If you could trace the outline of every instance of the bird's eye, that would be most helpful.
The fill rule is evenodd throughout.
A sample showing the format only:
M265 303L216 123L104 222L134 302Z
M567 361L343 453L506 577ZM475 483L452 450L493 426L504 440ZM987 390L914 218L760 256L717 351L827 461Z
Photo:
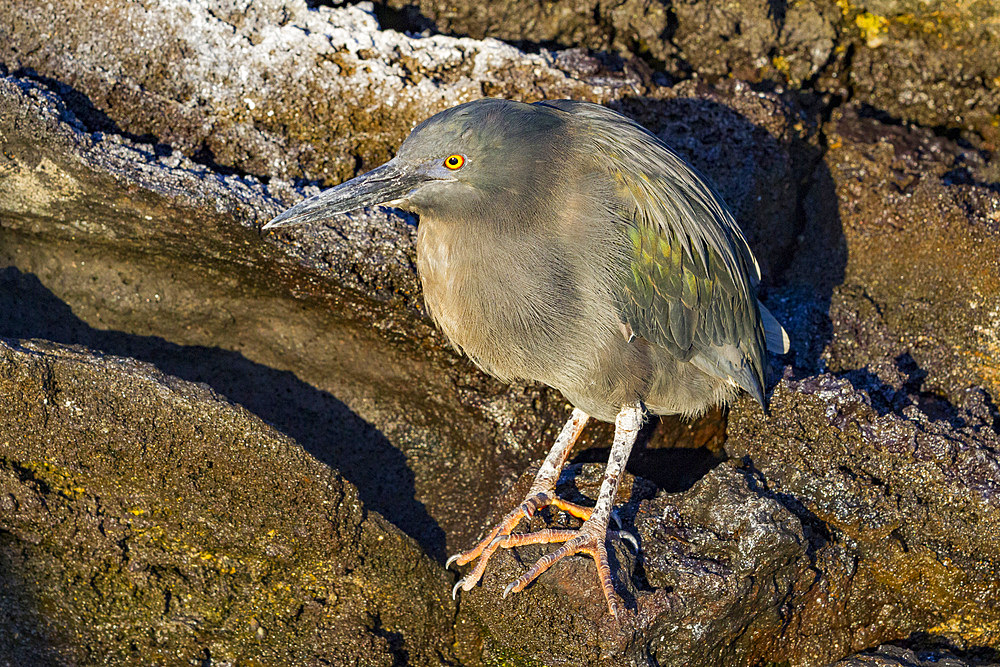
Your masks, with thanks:
M465 160L464 156L458 154L454 154L447 157L444 162L444 166L449 169L454 170L461 168L464 164Z

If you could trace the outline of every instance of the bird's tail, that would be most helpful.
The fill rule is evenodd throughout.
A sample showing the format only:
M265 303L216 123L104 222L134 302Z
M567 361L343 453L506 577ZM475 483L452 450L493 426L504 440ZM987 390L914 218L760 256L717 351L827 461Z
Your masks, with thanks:
M767 350L774 353L783 354L787 353L790 349L790 341L786 331L767 309L765 306L758 301L758 305L764 330Z

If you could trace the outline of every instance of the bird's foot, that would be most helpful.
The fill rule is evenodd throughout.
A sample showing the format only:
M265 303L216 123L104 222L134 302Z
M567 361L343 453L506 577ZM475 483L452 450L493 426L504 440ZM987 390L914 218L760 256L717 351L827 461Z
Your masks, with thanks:
M613 589L605 542L608 535L619 537L629 543L637 554L638 544L636 539L628 530L607 531L608 520L592 522L593 509L563 500L545 491L532 493L514 510L509 513L486 537L470 550L454 555L447 560L446 567L454 563L464 565L480 558L473 569L455 584L452 593L454 599L460 588L465 591L471 590L483 576L489 560L498 548L509 548L534 544L566 543L554 552L543 557L527 572L505 589L503 598L511 592L519 592L557 561L571 554L584 553L592 556L597 564L599 579L611 613L618 619L622 606L621 600ZM521 519L530 519L537 510L546 506L553 506L583 520L584 524L578 529L545 529L530 533L511 534ZM617 514L611 513L611 519L621 528Z
M624 531L608 531L609 520L614 520L620 529L621 525L613 510L613 503L630 452L643 421L644 409L640 402L623 406L615 420L615 437L595 508L584 507L559 499L554 494L559 471L565 462L569 450L589 417L576 408L543 463L524 502L508 515L474 548L449 558L446 567L453 562L463 565L477 558L478 562L471 572L453 587L453 599L459 588L469 592L481 578L490 558L497 549L533 544L565 543L555 551L542 557L524 574L505 589L504 597L511 592L519 592L556 562L568 555L582 553L589 555L595 560L602 589L609 609L616 620L620 620L624 610L622 602L614 590L606 548L607 536L613 535L623 538L638 552L638 543L633 535ZM537 509L550 504L585 521L579 529L547 529L527 534L510 534L522 518L530 518Z
M617 535L629 541L638 552L638 545L632 534L622 531L608 531L606 521L586 521L578 530L558 529L546 529L531 533L518 534L495 538L493 543L496 547L509 548L535 544L564 543L558 549L541 557L528 571L507 586L503 593L503 598L513 592L520 592L540 575L561 559L574 554L585 554L591 556L596 563L598 578L610 612L616 620L620 619L624 610L623 602L614 589L608 558L606 542L609 535Z
M483 540L470 550L451 556L446 563L447 568L454 562L462 566L478 558L480 558L473 570L458 582L453 589L453 599L459 588L468 592L476 585L484 573L489 560L498 547L497 538L508 537L522 519L530 519L538 509L548 506L555 507L585 521L591 517L593 509L560 499L551 491L534 491L529 493L523 502L501 520Z

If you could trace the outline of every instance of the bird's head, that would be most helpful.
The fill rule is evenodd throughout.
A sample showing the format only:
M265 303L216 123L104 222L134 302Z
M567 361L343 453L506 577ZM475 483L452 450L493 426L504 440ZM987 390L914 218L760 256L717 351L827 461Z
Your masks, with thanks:
M481 217L503 217L503 212L515 209L526 199L543 202L558 170L554 157L564 121L555 109L498 99L482 99L445 110L419 124L403 143L392 160L362 175L301 202L267 223L263 229L315 221L368 206L389 205L440 219L466 220Z

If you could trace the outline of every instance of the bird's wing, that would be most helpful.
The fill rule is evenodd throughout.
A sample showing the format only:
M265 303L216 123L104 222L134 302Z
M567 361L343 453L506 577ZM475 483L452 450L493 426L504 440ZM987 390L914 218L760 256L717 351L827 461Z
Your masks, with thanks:
M763 373L767 340L788 341L774 317L766 318L781 332L766 332L755 291L761 272L745 238L721 198L702 177L656 137L637 124L596 104L561 101L547 104L588 118L586 138L616 181L621 203L616 214L626 227L629 243L619 291L622 321L636 334L714 375L734 381L763 403Z

